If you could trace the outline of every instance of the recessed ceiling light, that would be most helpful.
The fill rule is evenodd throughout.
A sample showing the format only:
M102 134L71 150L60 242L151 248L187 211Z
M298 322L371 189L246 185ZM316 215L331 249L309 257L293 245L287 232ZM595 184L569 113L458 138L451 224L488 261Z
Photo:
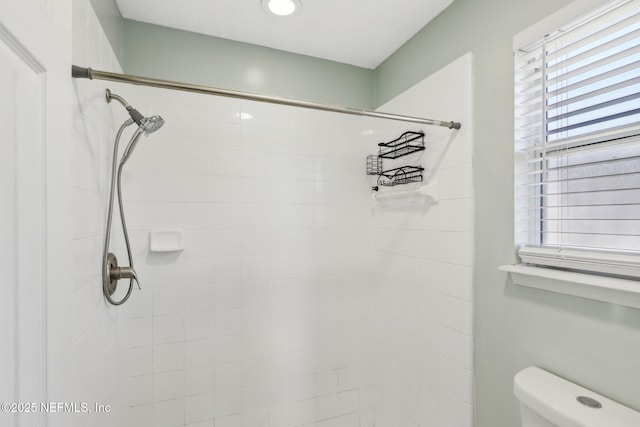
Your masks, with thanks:
M262 0L263 9L269 12L274 15L282 17L285 16L291 16L300 12L302 8L300 0Z

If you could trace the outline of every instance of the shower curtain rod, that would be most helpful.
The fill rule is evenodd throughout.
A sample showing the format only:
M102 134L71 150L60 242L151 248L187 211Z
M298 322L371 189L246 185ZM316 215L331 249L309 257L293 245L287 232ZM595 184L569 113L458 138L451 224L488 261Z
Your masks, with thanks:
M460 129L461 123L452 121L443 121L386 113L369 110L290 99L217 88L178 82L96 70L72 65L72 77L102 80L140 85L175 90L243 99L282 105L355 115L379 118L445 127L452 129Z

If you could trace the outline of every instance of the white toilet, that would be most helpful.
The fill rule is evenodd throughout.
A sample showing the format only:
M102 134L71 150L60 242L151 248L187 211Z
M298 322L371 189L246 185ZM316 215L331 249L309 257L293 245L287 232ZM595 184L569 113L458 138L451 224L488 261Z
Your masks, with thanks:
M514 378L514 393L520 402L522 427L640 427L640 413L541 369L536 367L529 367L517 373Z

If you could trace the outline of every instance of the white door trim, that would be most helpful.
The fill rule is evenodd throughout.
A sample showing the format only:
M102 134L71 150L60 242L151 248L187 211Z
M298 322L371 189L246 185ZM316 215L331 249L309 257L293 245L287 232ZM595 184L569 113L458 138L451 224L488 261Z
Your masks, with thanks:
M43 307L41 313L45 334L45 377L42 381L43 398L56 402L73 402L78 387L70 381L72 372L71 359L73 346L71 328L72 265L70 206L71 178L70 155L72 112L72 80L70 76L72 39L72 0L0 0L0 23L3 32L1 36L25 62L31 61L31 68L40 70L44 109L42 136L43 147L42 160L44 209L43 226L45 232L43 237L44 253L44 278ZM61 414L44 414L42 424L53 427L69 425L69 419Z

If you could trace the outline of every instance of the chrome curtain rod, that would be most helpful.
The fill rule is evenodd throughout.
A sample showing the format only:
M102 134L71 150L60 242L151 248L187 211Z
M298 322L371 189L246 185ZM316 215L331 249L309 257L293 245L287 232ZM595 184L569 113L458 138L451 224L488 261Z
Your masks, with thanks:
M175 90L243 99L282 105L355 115L371 117L446 127L450 129L460 129L461 125L459 122L435 120L380 112L369 110L290 99L217 88L170 81L96 70L72 65L72 74L73 78L82 78L102 80L140 85Z

